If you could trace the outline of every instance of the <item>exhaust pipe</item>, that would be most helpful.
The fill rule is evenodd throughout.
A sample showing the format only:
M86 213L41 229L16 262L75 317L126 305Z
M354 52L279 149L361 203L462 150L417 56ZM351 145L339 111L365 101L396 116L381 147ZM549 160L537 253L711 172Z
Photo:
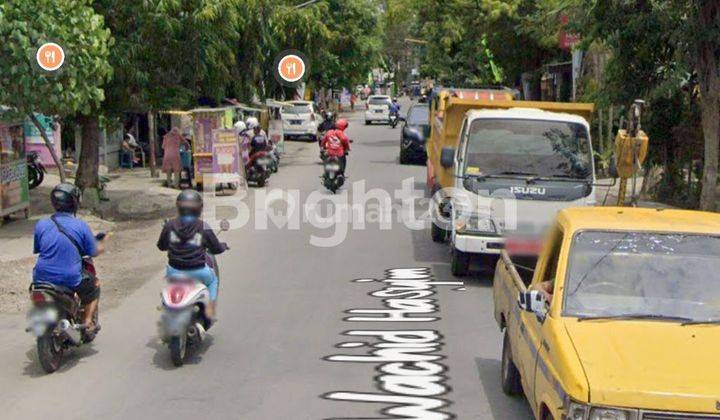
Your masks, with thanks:
M201 342L204 340L206 332L204 327L199 323L195 323L189 327L188 330L188 337L191 339L197 339L197 341Z
M75 325L71 324L67 319L62 319L58 324L59 328L63 333L72 343L72 344L77 345L81 344L82 340L82 336L80 332Z

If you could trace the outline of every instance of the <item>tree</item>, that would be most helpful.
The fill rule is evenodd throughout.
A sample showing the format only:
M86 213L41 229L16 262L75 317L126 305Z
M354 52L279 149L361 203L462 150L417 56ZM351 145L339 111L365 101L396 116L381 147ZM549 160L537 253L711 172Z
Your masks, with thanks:
M8 106L21 115L27 115L39 129L60 171L61 181L65 179L61 164L33 112L51 115L65 116L77 113L88 114L104 99L103 85L112 72L108 62L108 46L111 42L110 33L104 26L102 17L94 13L87 0L8 0L0 5L0 60L0 104ZM62 46L66 55L63 67L56 72L44 72L35 61L35 51L46 42L54 42Z

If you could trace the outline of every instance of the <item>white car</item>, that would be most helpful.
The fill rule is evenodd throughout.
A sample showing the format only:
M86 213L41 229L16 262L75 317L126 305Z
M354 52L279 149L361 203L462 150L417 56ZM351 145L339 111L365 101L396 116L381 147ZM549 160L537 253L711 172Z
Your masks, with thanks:
M288 105L281 107L281 118L283 122L283 130L285 138L303 138L316 141L318 133L318 126L322 119L316 106L312 101L290 101Z
M392 103L390 97L386 95L370 95L367 101L367 109L365 113L365 124L369 125L374 122L390 123L390 107Z

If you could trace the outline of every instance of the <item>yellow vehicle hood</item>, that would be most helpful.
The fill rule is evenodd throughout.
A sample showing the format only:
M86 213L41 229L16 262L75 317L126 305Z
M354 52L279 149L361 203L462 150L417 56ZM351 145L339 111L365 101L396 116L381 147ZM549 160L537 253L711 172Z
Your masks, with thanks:
M589 386L590 404L658 410L720 414L720 325L694 325L682 326L678 323L667 322L591 320L579 322L574 319L567 319L565 325L586 375Z

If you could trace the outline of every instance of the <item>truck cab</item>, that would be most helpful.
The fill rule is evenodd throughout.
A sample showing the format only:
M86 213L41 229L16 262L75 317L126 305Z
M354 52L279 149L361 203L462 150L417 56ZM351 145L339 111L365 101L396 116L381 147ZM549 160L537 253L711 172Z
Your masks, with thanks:
M521 260L503 251L496 267L493 289L496 321L504 333L500 384L506 394L525 394L536 419L614 419L637 420L720 419L720 366L717 362L717 349L720 339L720 214L693 211L603 207L562 209L553 224L536 264Z
M508 237L523 237L530 247L540 242L540 237L559 209L570 207L596 205L594 167L588 120L580 116L528 108L469 110L460 129L458 146L450 162L449 156L440 164L453 169L453 194L450 215L449 236L452 252L452 270L455 275L466 275L472 257L499 255ZM485 257L494 265L494 259Z

